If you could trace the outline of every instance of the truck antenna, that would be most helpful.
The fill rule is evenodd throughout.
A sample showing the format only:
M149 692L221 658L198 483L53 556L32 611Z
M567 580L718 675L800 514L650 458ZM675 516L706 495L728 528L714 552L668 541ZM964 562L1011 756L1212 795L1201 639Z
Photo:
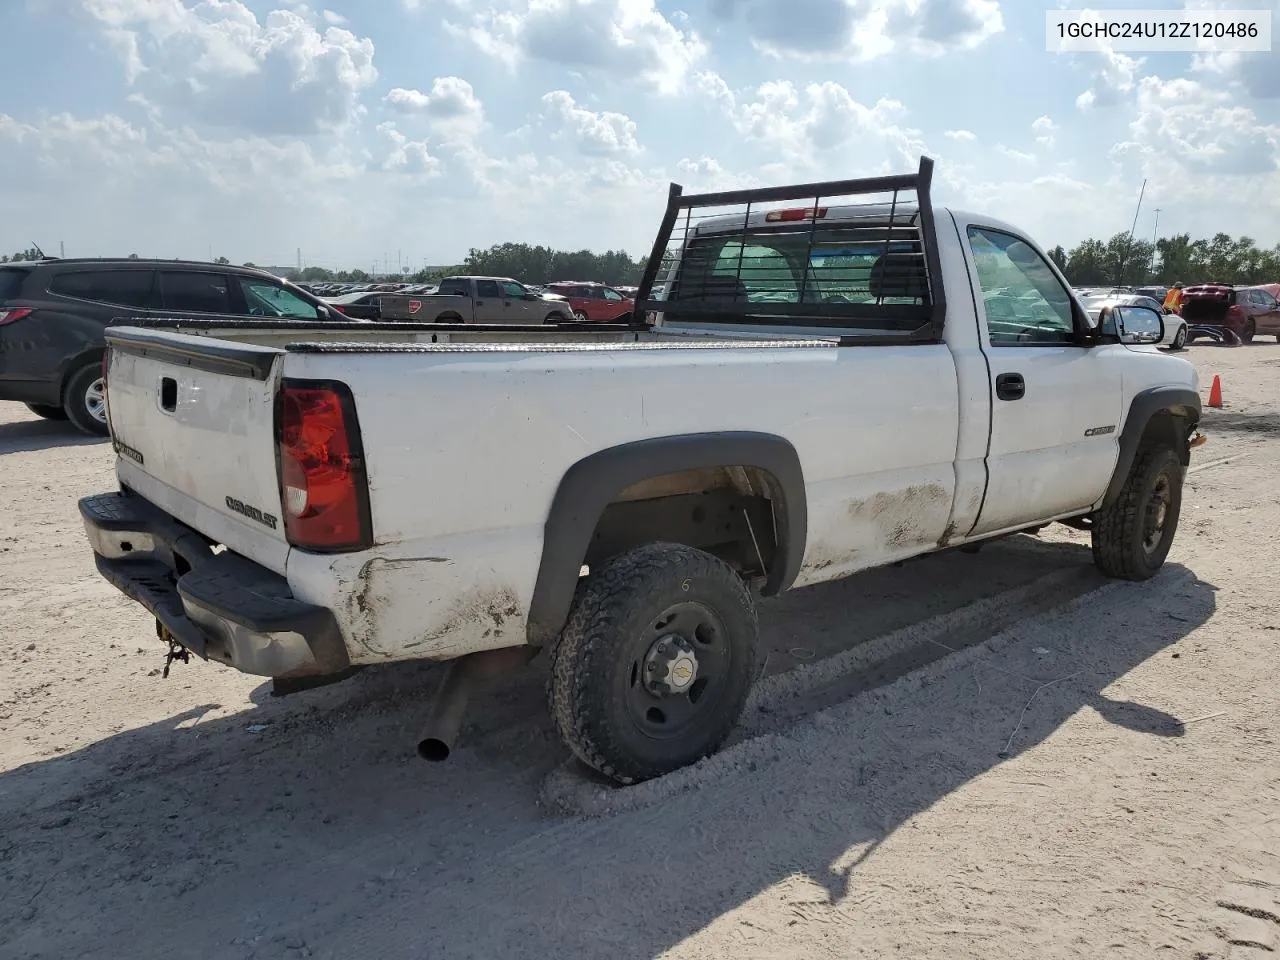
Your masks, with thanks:
M1140 211L1147 181L1144 177L1138 202L1130 232L1126 240L1124 248L1121 255L1115 287L1119 288L1123 282L1124 270Z

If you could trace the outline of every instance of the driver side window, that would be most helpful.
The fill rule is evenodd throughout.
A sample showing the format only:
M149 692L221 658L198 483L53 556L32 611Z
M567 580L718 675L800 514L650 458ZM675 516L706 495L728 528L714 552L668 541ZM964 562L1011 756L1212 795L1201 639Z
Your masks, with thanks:
M970 226L967 232L983 298L990 344L994 347L1005 346L1067 345L1076 342L1071 297L1045 261L1029 244L1013 235L990 229Z
M521 299L525 297L527 291L521 284L513 282L502 282L502 286L504 294L507 298L516 299Z

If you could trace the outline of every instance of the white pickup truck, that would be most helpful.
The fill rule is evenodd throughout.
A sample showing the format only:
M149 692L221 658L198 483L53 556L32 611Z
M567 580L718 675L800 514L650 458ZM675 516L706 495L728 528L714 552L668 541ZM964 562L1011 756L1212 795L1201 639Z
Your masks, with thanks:
M338 329L271 321L175 332L158 323L109 329L105 377L120 490L82 500L81 510L101 574L152 612L171 654L189 652L292 688L339 678L360 666L413 659L452 660L418 749L431 760L448 755L471 684L509 663L549 649L551 710L566 745L586 763L622 784L656 776L715 752L735 725L755 675L755 592L770 595L926 553L1063 522L1091 530L1096 564L1109 576L1141 581L1162 567L1178 521L1183 478L1201 409L1196 371L1187 361L1156 351L1164 319L1154 311L1119 307L1092 321L1041 248L1014 227L983 216L931 207L927 157L918 174L687 197L674 184L631 327L594 332L396 324Z

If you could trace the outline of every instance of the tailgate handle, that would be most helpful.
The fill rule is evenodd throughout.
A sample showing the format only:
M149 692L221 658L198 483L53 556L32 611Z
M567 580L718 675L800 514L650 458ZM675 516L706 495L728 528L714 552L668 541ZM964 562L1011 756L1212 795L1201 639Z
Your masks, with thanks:
M160 384L160 406L163 411L170 413L174 412L176 408L177 398L177 384L175 379L170 377L162 377Z

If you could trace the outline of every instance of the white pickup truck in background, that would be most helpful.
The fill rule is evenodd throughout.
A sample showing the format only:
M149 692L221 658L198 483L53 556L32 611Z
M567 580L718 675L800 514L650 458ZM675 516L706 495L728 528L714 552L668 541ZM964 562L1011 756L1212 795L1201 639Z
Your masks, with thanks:
M654 314L656 324L620 331L551 331L533 326L490 332L431 325L330 329L278 322L184 333L153 325L108 330L107 392L120 489L80 503L101 574L156 615L162 638L204 657L290 686L338 678L360 666L412 659L453 660L419 750L433 760L448 755L471 683L545 647L551 656L550 708L566 745L586 763L623 784L659 775L716 751L737 720L755 674L755 589L769 595L942 549L1063 522L1091 530L1096 564L1110 576L1140 581L1160 569L1176 532L1190 437L1201 418L1197 376L1189 362L1156 351L1164 320L1155 311L1120 307L1092 321L1042 250L1014 227L980 215L932 208L929 159L912 175L686 197L675 185L637 302L637 317Z

